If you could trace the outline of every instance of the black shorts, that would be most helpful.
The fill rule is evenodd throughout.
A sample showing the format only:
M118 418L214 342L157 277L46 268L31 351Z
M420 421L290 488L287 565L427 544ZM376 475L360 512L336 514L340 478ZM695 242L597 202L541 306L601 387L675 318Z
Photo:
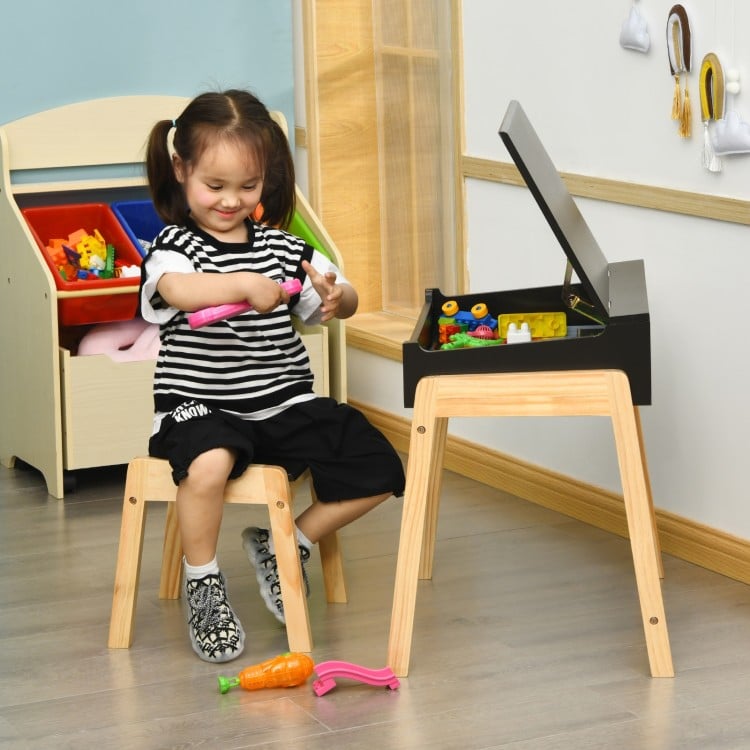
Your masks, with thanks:
M186 402L163 418L159 431L150 438L149 455L169 459L175 485L187 476L190 464L199 455L211 449L222 447L234 450L237 458L229 478L237 478L252 463L272 464L284 467L292 480L309 468L318 500L326 502L370 497L385 493L403 495L405 479L401 460L385 436L369 423L362 413L347 404L339 404L332 398L318 397L290 407L274 417L260 421L245 420L195 401Z

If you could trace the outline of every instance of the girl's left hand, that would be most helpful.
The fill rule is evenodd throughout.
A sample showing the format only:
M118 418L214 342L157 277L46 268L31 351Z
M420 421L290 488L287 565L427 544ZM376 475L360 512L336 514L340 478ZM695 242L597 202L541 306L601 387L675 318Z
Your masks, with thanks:
M302 261L302 267L321 299L321 321L326 322L336 317L343 297L343 290L342 286L336 284L336 274L333 272L328 272L324 274L319 273L308 261Z

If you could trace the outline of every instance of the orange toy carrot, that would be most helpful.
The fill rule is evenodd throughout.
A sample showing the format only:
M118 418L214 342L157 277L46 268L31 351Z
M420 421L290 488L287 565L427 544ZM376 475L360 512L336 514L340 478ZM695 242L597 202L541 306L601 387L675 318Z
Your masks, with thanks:
M239 686L247 690L255 690L265 688L292 687L303 684L312 674L314 667L313 660L306 654L293 652L283 654L254 665L244 668L236 678L218 677L220 693L224 694L234 687Z

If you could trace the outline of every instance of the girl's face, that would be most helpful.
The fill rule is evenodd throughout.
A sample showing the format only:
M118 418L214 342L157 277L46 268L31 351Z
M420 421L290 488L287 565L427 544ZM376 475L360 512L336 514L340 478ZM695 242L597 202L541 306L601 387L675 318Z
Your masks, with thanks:
M219 240L227 242L243 242L248 239L243 220L252 214L260 201L263 184L262 175L254 157L240 145L230 140L218 142L206 148L197 163L188 168L178 155L174 157L174 168L177 179L183 186L192 218L200 228Z

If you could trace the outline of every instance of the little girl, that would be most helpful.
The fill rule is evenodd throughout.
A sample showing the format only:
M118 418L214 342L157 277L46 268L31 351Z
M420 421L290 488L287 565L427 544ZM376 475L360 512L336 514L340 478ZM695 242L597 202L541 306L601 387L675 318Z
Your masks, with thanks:
M328 258L298 238L276 227L286 226L296 210L293 159L284 133L258 99L246 91L231 90L221 93L204 93L193 100L175 121L158 121L150 134L147 153L147 176L155 207L166 224L143 261L140 300L143 318L159 324L161 344L154 379L155 419L149 454L169 459L177 490L177 516L183 549L189 637L194 651L205 661L224 662L238 657L244 649L244 631L230 604L216 555L226 481L239 476L252 462L283 465L293 478L309 468L318 499L296 519L301 558L305 562L317 540L363 515L390 496L403 494L403 464L389 442L353 407L313 394L313 378L306 350L290 319L292 313L308 324L352 316L358 305L357 293ZM267 607L284 622L273 541L266 529L248 528L241 535ZM186 314L206 306L248 301L252 311L192 331ZM303 282L302 291L290 298L279 283L292 278Z

